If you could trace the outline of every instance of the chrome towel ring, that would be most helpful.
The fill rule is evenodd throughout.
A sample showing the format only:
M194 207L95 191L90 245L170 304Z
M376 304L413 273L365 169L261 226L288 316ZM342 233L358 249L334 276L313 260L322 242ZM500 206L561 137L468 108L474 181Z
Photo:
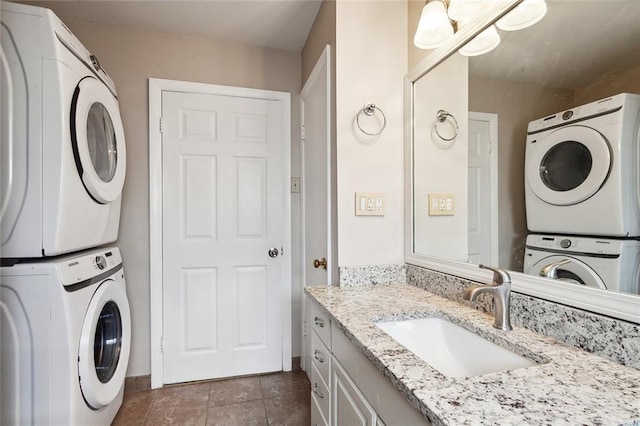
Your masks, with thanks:
M387 122L386 117L382 110L373 103L366 103L363 107L358 113L356 119L356 123L359 129L365 134L371 136L376 136L381 134L385 130ZM371 117L375 115L376 110L378 110L382 117L382 124L380 129L378 132L372 133L366 131L361 127L360 120L361 115L365 115Z
M459 130L458 122L452 114L445 110L440 109L437 113L436 116L436 121L434 124L434 129L437 136L443 140L448 142L453 140L457 137ZM438 123L444 123L449 118L451 118L452 124L454 129L454 133L452 137L448 138L441 135L438 129Z

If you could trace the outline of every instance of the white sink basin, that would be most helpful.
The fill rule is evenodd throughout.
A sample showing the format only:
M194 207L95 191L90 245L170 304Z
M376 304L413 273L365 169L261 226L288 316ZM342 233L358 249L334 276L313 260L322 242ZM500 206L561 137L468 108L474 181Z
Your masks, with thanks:
M392 337L399 343L415 354L444 375L452 377L469 377L533 366L535 362L501 347L461 327L442 319L433 317L428 318L376 323L376 325Z

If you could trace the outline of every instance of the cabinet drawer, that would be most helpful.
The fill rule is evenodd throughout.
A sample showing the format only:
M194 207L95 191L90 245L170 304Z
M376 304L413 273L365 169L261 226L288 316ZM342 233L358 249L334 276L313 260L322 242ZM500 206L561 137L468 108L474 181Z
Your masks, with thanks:
M315 331L327 348L331 348L331 331L330 322L328 316L321 312L315 301L309 305L311 305L310 313L311 329Z
M324 419L329 419L330 411L330 401L331 397L329 391L318 370L316 366L312 362L311 386L312 400L316 402Z
M329 386L330 382L331 353L321 340L314 330L311 334L311 356L313 364L316 366L324 382Z
M325 419L321 413L321 411L315 397L311 397L311 426L326 426L328 425Z

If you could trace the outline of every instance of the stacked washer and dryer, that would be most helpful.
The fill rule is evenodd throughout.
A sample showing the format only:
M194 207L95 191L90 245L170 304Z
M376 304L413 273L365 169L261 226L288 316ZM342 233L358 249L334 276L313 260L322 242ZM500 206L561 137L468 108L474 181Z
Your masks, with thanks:
M592 287L628 293L640 294L640 142L640 95L623 93L530 122L528 126L525 161L525 198L528 230L533 233L527 236L523 272L533 275L540 275Z
M0 7L1 77L0 253L2 260L0 279L0 399L0 423L4 425L21 424L109 425L121 405L131 340L130 315L121 256L117 247L104 247L118 238L121 197L125 174L125 142L116 91L113 82L101 67L99 62L49 9L2 2Z

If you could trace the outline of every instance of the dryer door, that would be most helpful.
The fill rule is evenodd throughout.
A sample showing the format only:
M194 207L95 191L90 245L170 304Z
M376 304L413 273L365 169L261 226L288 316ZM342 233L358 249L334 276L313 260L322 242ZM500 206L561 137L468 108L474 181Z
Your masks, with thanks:
M594 269L579 259L571 256L559 255L551 255L540 260L532 265L527 273L531 275L539 275L540 271L547 266L566 260L570 261L556 268L558 280L574 284L603 289L607 288L604 282Z
M100 284L89 304L82 327L78 358L78 371L81 390L85 400L92 409L99 409L111 403L117 396L124 384L126 371L129 359L131 327L129 306L125 290L122 285L111 279L107 279Z
M124 133L117 100L107 87L100 81L92 77L86 77L78 84L73 97L71 115L71 139L76 165L82 181L89 195L98 203L104 204L114 201L120 196L125 177L126 157Z
M610 146L604 135L593 129L585 126L574 125L559 129L539 140L528 143L526 155L526 179L533 192L542 200L550 204L562 206L577 204L593 196L604 184L610 172L612 163L612 156Z

